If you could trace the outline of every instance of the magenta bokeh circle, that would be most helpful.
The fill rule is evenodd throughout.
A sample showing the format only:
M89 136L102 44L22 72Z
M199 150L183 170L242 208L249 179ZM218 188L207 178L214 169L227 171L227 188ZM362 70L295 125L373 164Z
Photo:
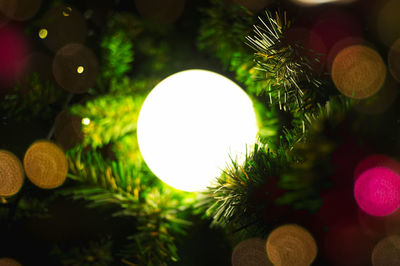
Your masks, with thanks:
M386 216L395 212L400 207L400 176L394 171L385 167L375 167L367 170L360 174L360 175L355 183L354 190L354 196L359 207L368 214L374 216Z

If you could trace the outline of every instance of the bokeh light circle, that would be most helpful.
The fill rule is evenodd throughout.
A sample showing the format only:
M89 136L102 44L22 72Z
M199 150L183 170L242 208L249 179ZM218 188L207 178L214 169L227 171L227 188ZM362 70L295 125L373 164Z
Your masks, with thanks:
M368 214L374 216L386 216L395 212L400 207L400 178L398 174L392 170L385 167L374 167L363 172L356 181L354 187L354 194L356 201L360 208Z
M99 70L98 62L94 53L88 48L80 44L69 44L60 49L57 53L53 61L53 74L58 84L66 90L75 93L84 93L95 84Z
M372 266L396 266L400 265L400 235L393 235L385 238L379 241L374 248L372 254Z
M69 5L60 5L53 8L48 11L41 20L40 27L40 31L47 30L46 38L42 38L45 45L51 50L55 52L64 46L70 43L82 43L86 40L87 32L87 28L85 20L82 14L76 8ZM64 15L67 11L69 15Z
M269 259L273 264L278 266L291 265L305 266L311 264L317 256L317 245L312 235L307 230L300 226L295 224L288 224L279 227L272 231L268 237L266 248Z
M356 99L362 99L370 97L378 92L381 88L385 80L386 74L386 67L382 59L378 53L371 48L361 45L353 45L345 48L339 52L333 62L332 69L332 78L338 90L343 94L348 97Z
M274 265L269 261L266 251L266 240L259 238L251 238L240 242L235 247L233 251L231 261L233 266L270 266Z
M150 92L141 108L137 124L137 135L139 147L144 160L156 176L171 186L184 191L198 191L206 189L222 172L231 161L230 157L240 163L244 162L246 150L250 151L256 140L258 130L256 117L252 102L245 92L235 83L223 76L216 73L204 70L193 69L176 73L163 80Z
M23 184L24 177L24 173L21 161L12 153L5 150L0 150L0 196L11 196L15 194L19 191Z
M30 181L38 187L46 189L50 189L58 187L65 181L68 170L68 163L64 151L58 146L52 142L45 140L40 140L32 144L28 149L25 154L23 162L26 174Z

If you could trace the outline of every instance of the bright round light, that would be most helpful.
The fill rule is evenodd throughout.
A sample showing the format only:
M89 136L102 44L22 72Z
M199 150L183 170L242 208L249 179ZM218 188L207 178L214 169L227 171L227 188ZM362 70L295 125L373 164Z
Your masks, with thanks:
M355 183L354 190L354 196L360 208L369 215L376 216L386 216L395 212L400 207L400 178L398 174L389 168L383 167L375 167L365 171L360 175Z
M137 135L140 150L145 161L154 174L169 185L183 191L200 191L206 188L217 177L230 161L230 157L240 162L244 160L245 154L255 142L258 131L255 113L251 100L241 88L230 80L216 73L204 70L187 70L175 74L163 80L155 87L147 97L140 111L137 126Z

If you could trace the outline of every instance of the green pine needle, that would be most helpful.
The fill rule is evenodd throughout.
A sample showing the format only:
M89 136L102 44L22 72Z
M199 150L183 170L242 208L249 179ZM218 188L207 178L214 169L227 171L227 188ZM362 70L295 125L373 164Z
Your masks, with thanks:
M295 110L300 109L305 110L327 95L326 91L315 70L315 67L320 65L321 54L305 49L301 40L291 40L287 38L287 34L293 22L287 18L286 12L275 12L275 16L270 12L267 11L265 21L260 17L260 25L254 25L254 36L247 36L248 45L255 50L255 58L258 68L259 80L267 83L263 91L269 95L271 103L278 102L280 109L287 110Z

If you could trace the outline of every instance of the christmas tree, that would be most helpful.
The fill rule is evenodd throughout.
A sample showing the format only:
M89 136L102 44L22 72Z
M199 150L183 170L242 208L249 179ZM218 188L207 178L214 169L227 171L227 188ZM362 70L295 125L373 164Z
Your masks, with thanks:
M82 1L0 0L0 183L1 265L339 265L400 265L400 158L398 94L400 78L400 3L396 0L144 0Z

